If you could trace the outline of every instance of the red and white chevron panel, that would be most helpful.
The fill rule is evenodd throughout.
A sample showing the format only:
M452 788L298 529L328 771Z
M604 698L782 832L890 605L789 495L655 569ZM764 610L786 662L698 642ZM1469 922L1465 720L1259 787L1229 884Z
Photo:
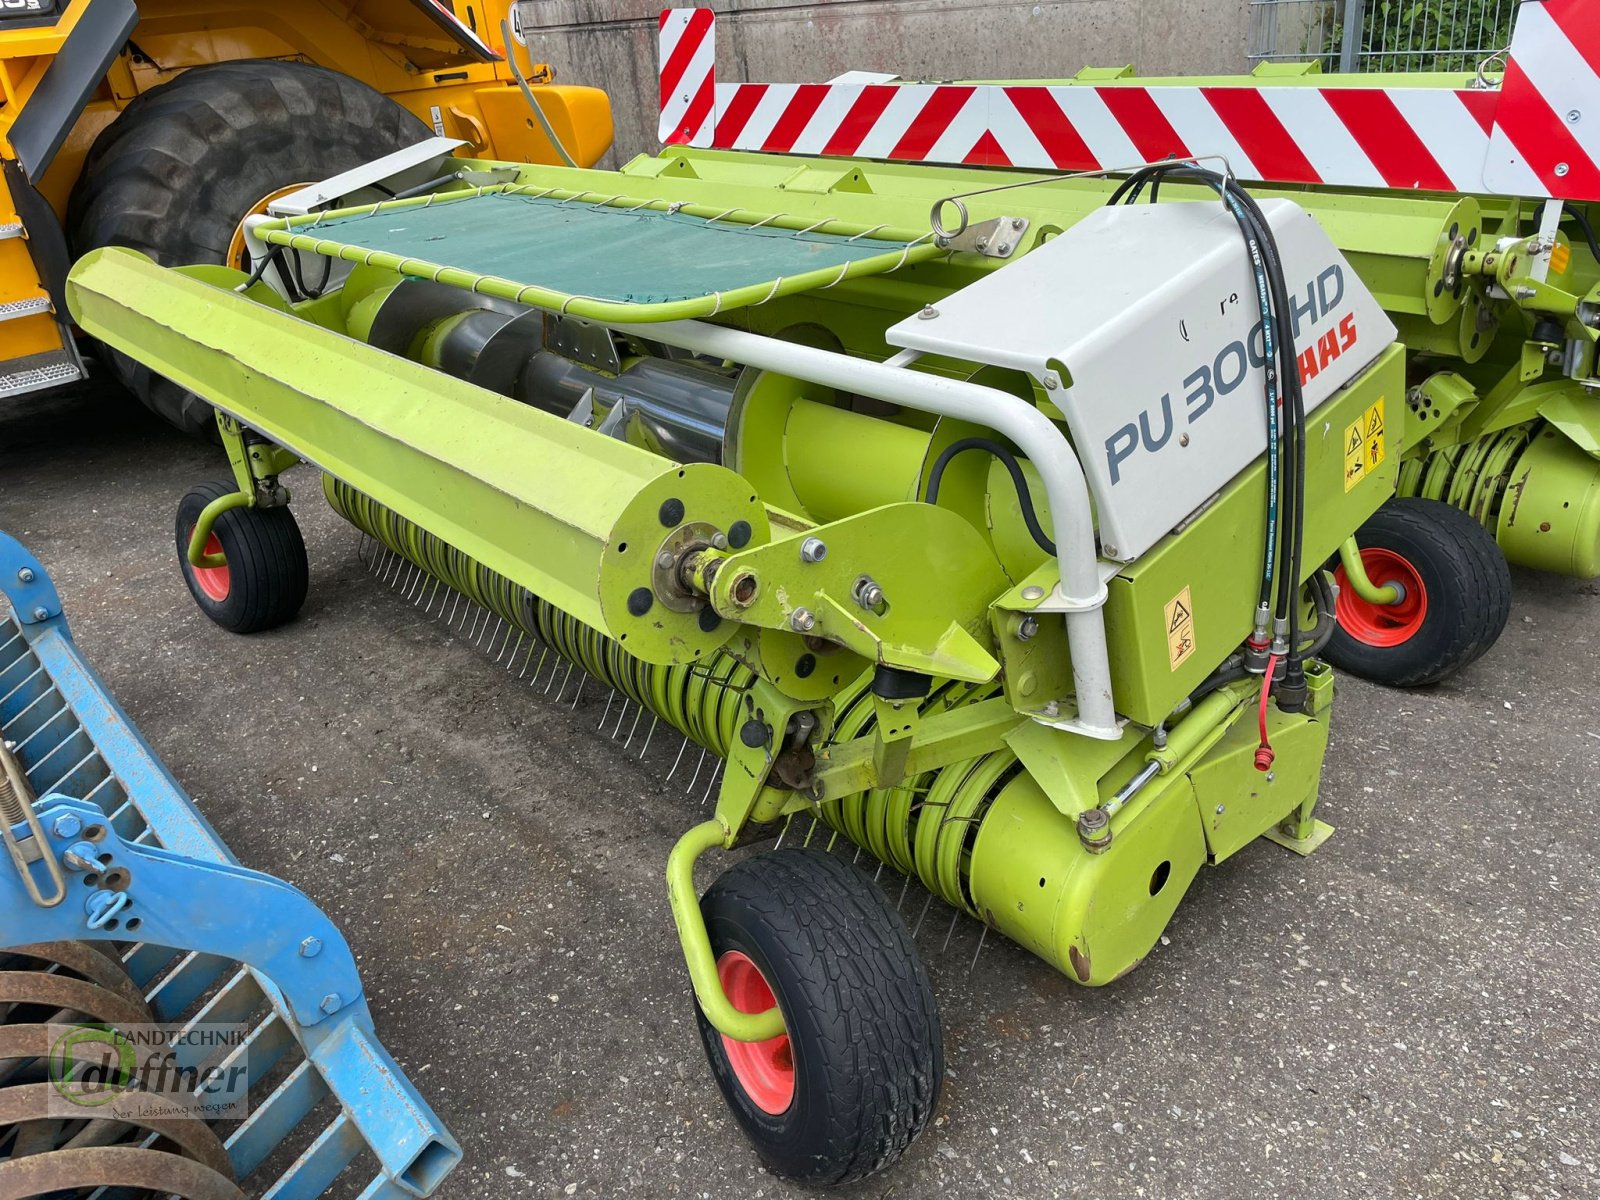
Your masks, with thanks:
M709 9L670 9L660 12L658 53L660 96L659 139L664 143L710 147L713 132L715 43L714 14Z
M1558 30L1580 29L1565 45L1562 71L1528 77L1560 79L1564 103L1584 116L1562 132L1560 170L1542 127L1521 116L1508 126L1501 116L1502 93L1495 90L1396 87L1056 85L716 84L710 137L697 125L692 138L677 131L689 121L663 117L663 142L742 150L1067 171L1110 169L1172 156L1223 155L1240 178L1262 181L1600 199L1600 0L1547 0L1525 4L1518 45L1529 18L1546 19ZM1492 145L1512 131L1535 157L1498 176L1489 171ZM1584 60L1587 74L1572 70L1573 57Z
M1514 33L1485 174L1492 189L1515 194L1547 193L1569 199L1600 200L1600 3L1595 0L1546 0L1522 5Z

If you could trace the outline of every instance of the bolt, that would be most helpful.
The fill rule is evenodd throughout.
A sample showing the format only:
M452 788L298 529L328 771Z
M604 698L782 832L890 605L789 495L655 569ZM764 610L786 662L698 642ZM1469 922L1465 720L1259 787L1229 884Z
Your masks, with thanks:
M729 540L727 535L721 531L717 531L712 535L711 542L713 548L724 551L729 548Z
M1043 382L1047 390L1056 390L1059 385L1059 378L1052 372L1045 375Z
M1010 243L1006 242L1002 242L998 249L999 254L1002 256L1008 255L1011 251L1012 247Z
M1566 120L1570 123L1576 124L1581 120L1582 114L1580 110L1576 109L1571 109L1566 114Z
M874 581L869 578L863 578L857 585L855 591L855 598L859 606L864 609L875 610L883 604L885 598L882 588Z
M798 632L805 633L810 631L815 627L816 621L814 614L810 610L803 608L798 608L791 613L789 621L791 628Z
M1275 772L1269 770L1266 774L1265 778L1268 783L1273 782L1275 778Z
M1043 713L1048 717L1053 718L1059 716L1060 708L1058 701L1054 700L1049 700L1043 707Z
M987 238L979 238L976 242L976 249L981 252L987 248L988 242Z
M1026 617L1020 622L1017 633L1018 639L1022 641L1031 640L1038 632L1039 624L1036 618L1030 615Z
M1225 810L1225 805L1221 804L1217 805L1215 810L1218 815L1224 814Z
M43 606L37 606L33 611L33 616L35 620L40 621L46 620L49 616L48 610Z
M68 847L63 853L63 861L71 870L83 872L97 871L100 866L97 857L97 851L93 844L86 841L79 841Z
M827 546L821 539L814 537L807 537L802 541L799 552L801 560L808 563L816 563L822 561L827 555Z
M1558 177L1564 177L1568 174L1570 169L1567 163L1563 162L1555 165L1554 174Z
M321 1011L326 1015L332 1015L337 1012L342 1006L342 1002L339 996L334 993L330 993L322 999L320 1006Z
M1117 548L1113 545L1105 542L1102 546L1103 554L1108 557L1115 557L1118 552Z
M657 567L664 570L669 569L674 565L674 556L669 552L663 551L657 556L656 563Z
M308 936L302 940L299 946L299 953L301 957L312 958L318 955L322 948L321 940L313 936Z
M1021 595L1023 599L1031 601L1036 601L1043 598L1045 592L1042 587L1035 585L1030 585L1023 588Z
M1025 227L1025 221L1020 218L1013 218L1011 222L1012 229L1020 231Z
M82 826L80 819L74 814L67 813L58 816L52 825L51 831L55 836L66 839L74 838L80 833Z
M930 320L939 317L939 311L930 304L919 311L918 315L919 319Z
M35 578L35 573L30 567L22 567L17 574L19 581L24 584L28 584L33 582Z
M1184 433L1179 436L1179 445L1184 448L1190 444L1190 434Z

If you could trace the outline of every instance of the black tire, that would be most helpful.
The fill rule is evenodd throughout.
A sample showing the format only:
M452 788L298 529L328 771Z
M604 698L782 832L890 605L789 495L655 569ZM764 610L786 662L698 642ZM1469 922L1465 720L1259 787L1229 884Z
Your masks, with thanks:
M187 553L188 541L203 508L214 500L237 490L232 482L214 482L196 486L184 496L178 508L175 523L175 543L184 580L200 609L214 622L233 633L246 634L272 629L293 619L306 599L309 581L307 552L296 521L289 508L235 508L220 515L212 529L227 562L224 576L208 575L189 564Z
M1350 673L1391 686L1412 687L1438 683L1472 663L1492 646L1506 626L1510 611L1511 583L1509 567L1490 533L1467 514L1443 502L1418 498L1398 498L1387 501L1355 535L1365 557L1377 551L1379 570L1368 569L1374 583L1420 581L1422 597L1408 596L1393 611L1361 601L1346 584L1340 569L1339 624L1323 654L1329 662Z
M135 99L95 140L68 206L67 227L75 256L106 245L132 246L165 266L223 263L238 222L267 194L284 186L321 180L432 135L429 128L396 103L356 79L310 64L262 60L198 66ZM203 400L124 355L107 349L106 357L115 374L148 407L185 433L216 439L212 410Z
M725 872L704 895L701 906L719 962L732 950L748 956L784 1012L793 1066L792 1098L786 1110L775 1115L756 1103L736 1074L722 1037L696 1008L700 1030L712 1071L731 1110L769 1169L777 1175L814 1184L839 1184L862 1178L892 1164L930 1120L938 1104L944 1069L940 1021L931 986L906 926L869 879L852 866L817 849L784 849L750 858Z

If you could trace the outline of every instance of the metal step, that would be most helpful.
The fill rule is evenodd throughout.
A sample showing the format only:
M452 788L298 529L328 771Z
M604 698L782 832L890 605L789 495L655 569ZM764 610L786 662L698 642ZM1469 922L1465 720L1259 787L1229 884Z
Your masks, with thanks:
M3 303L0 303L0 322L8 321L41 313L48 313L51 309L51 302L48 295L40 295Z
M77 381L85 376L76 356L59 351L27 356L0 363L0 399L24 394Z
M23 231L23 227L20 222L15 222L11 223L0 224L0 240L5 240L22 236Z

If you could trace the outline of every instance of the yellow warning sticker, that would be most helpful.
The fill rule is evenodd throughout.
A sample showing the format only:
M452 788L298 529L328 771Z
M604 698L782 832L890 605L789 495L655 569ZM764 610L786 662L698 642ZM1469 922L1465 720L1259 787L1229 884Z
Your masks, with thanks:
M1364 413L1361 418L1349 425L1344 436L1344 486L1346 493L1384 462L1386 452L1385 443L1384 397L1379 397Z
M1190 587L1186 587L1165 606L1165 620L1169 652L1170 670L1175 671L1196 650L1191 593Z

